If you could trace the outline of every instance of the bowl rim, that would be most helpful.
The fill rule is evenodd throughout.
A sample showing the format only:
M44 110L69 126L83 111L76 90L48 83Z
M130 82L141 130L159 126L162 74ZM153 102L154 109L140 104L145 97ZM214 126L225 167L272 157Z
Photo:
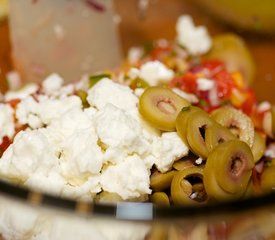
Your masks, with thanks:
M0 196L10 197L23 203L36 206L55 208L74 214L81 213L88 217L106 217L121 220L146 221L161 220L169 219L180 220L194 218L213 217L238 214L247 212L253 210L257 210L261 208L274 205L275 201L275 192L272 192L265 194L239 200L230 200L221 202L206 204L187 206L171 206L167 207L161 206L157 206L150 202L129 202L107 203L99 203L87 201L70 199L71 198L60 197L49 194L36 191L1 180L0 181Z

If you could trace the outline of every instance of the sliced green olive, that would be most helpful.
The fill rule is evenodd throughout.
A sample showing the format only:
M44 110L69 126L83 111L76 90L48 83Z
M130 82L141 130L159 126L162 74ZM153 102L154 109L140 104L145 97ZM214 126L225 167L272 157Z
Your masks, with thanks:
M265 168L261 176L261 188L263 192L267 193L275 190L275 166L272 166Z
M231 33L219 35L213 38L213 42L212 47L210 51L207 55L207 58L214 59L222 60L226 66L229 71L240 71L243 75L245 80L249 85L253 81L255 73L255 65L252 56L245 43L243 39L239 36Z
M141 88L145 88L149 87L149 84L147 82L140 78L136 78L132 80L130 84L130 88L132 89Z
M209 127L205 130L205 143L208 150L210 152L218 145L224 142L231 140L236 139L235 135L228 129L224 127L217 123Z
M252 174L252 170L254 166L254 161L253 156L251 150L247 144L241 141L237 140L231 140L217 146L209 155L206 162L205 169L206 174L210 174L212 173L219 187L230 194L234 195L238 197L242 196L246 190Z
M170 89L165 87L156 86L152 87L148 87L143 93L140 98L139 105L139 110L142 116L150 123L156 128L165 131L171 131L175 130L176 126L176 119L178 114L182 108L190 105L190 103L186 100L175 93Z
M186 136L188 144L190 147L192 152L201 157L205 159L208 155L209 152L206 146L205 139L205 133L206 129L215 124L214 123L214 122L205 111L196 111L191 114L187 123Z
M259 161L264 154L266 146L266 140L264 135L258 132L255 132L254 137L254 141L251 149L253 154L254 160L255 163Z
M193 106L189 106L182 108L177 117L176 122L176 129L178 134L184 142L184 143L188 145L187 136L187 124L188 120L192 113L198 111L203 112L203 110L201 108Z
M225 106L227 107L222 107L212 112L211 117L223 126L228 128L231 132L241 140L245 142L251 147L252 147L254 140L254 126L252 120L245 114L243 112L232 107L229 107Z
M164 192L156 192L152 194L150 198L151 202L155 203L156 205L163 206L168 206L170 205L170 201L168 195Z
M174 162L173 167L174 169L179 170L177 171L183 170L187 168L195 166L195 160L198 158L194 156L189 156L184 158L183 158Z
M176 172L177 171L172 170L165 173L161 173L157 171L154 172L150 177L150 184L151 188L155 191L161 191L166 189L170 187L172 180Z
M174 177L171 184L171 196L174 204L178 205L189 204L203 203L207 201L207 196L204 190L203 183L203 169L198 167L191 167L177 172Z
M239 196L235 196L223 190L218 184L216 178L215 174L216 176L215 162L211 161L208 161L208 158L206 163L203 174L204 180L204 187L207 194L209 198L209 200L224 201L226 201L235 198L239 198Z

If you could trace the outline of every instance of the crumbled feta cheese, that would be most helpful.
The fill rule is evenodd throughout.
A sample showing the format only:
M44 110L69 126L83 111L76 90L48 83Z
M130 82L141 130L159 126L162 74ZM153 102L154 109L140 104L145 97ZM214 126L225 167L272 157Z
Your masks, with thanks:
M111 80L107 78L104 78L95 85L90 89L89 88L87 100L90 105L95 107L98 109L102 109L106 104L110 103L119 108L126 110L136 108L138 102L138 98L134 95L132 90L128 87L118 83L116 83Z
M0 127L1 125L0 132L0 144L2 143L3 137L7 136L8 137L11 139L13 136L15 132L15 127L13 113L14 115L14 111L13 108L8 105L2 104L0 104Z
M164 64L158 61L153 61L143 64L140 68L140 72L139 77L145 80L149 85L154 86L159 84L162 82L166 82L170 80L174 77L174 72L166 67Z
M127 154L137 153L141 155L148 150L149 146L142 136L142 130L141 126L132 116L128 114L123 110L118 108L111 104L107 104L104 108L97 113L94 124L97 133L100 140L109 147L118 147L126 150Z
M138 62L141 58L143 54L143 50L141 48L137 47L133 47L129 49L127 58L130 64L134 64Z
M138 97L140 97L143 93L145 89L143 88L137 88L134 90L134 94Z
M193 22L192 18L188 15L183 15L178 18L178 20L176 25L177 35L177 39L179 43L180 44L186 48L190 54L194 55L203 54L207 52L211 47L212 43L210 36L208 34L207 30L204 26L200 26L196 27Z
M55 154L55 147L49 140L45 134L39 129L38 130L28 131L22 131L18 133L15 137L14 142L10 146L4 153L1 159L0 164L0 170L1 174L5 176L9 179L14 178L24 182L29 176L35 174L47 176L51 171L54 172L58 164L57 157ZM54 189L56 187L55 185L51 187Z
M95 174L99 173L102 167L103 161L103 154L100 147L97 144L98 138L93 129L85 129L76 131L63 141L61 147L62 151L59 160L60 167L62 168L62 172L67 178L84 176L88 174Z
M130 79L134 79L138 77L140 73L139 69L137 68L131 68L128 73L128 75Z
M203 163L203 159L199 157L199 158L195 160L195 162L197 165L201 165Z
M215 87L215 82L213 80L205 78L198 78L197 81L197 86L198 90L203 91L208 91Z
M150 184L150 180L148 170L145 165L143 161L137 155L133 155L128 157L123 161L115 165L111 165L106 168L102 173L101 178L102 189L108 192L115 193L119 194L124 200L138 197L144 194L149 194L152 192L149 188Z
M55 93L57 91L59 91L62 86L64 82L64 81L58 74L54 73L53 73L45 79L42 83L42 87L46 94L51 95Z
M14 99L23 99L27 97L32 94L36 93L38 90L39 86L36 84L29 84L17 90L13 91L9 91L5 94L4 98L6 102L7 101Z
M155 156L156 160L155 164L158 170L162 172L165 172L169 170L175 161L187 155L189 151L187 147L180 138L176 132L164 132L161 137L157 139L156 140L153 146L153 155Z
M23 100L17 105L16 116L19 121L19 123L24 124L28 124L32 128L36 128L41 127L44 125L49 125L54 119L59 118L62 114L71 109L75 107L81 109L82 103L79 97L75 96L64 97L59 99L52 99L45 96L39 96L37 102L33 97L29 96Z

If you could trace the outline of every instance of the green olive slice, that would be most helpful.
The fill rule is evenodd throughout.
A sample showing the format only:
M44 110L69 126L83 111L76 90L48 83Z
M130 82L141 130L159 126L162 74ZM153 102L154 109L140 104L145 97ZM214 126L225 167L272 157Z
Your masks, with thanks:
M273 191L274 191L275 187L275 167L274 165L266 168L265 168L261 176L261 188L263 192L267 193Z
M205 134L205 143L208 150L210 153L217 145L230 140L236 139L235 135L228 129L224 127L217 123L218 124L214 124L206 129Z
M142 116L150 123L156 128L165 131L171 131L175 130L176 126L176 119L178 114L182 108L190 105L190 103L186 100L175 93L170 89L166 87L154 86L153 87L149 87L145 89L145 90L141 96L139 102L139 110Z
M215 170L216 172L215 166L215 162L211 161L208 161L208 158L207 161L205 165L203 173L204 185L205 190L209 198L209 200L224 201L226 201L235 198L239 198L239 196L235 196L223 190L218 184L216 178L215 174L216 176Z
M150 198L151 202L155 203L156 205L163 206L168 206L170 205L170 201L168 195L164 192L156 192L152 194Z
M193 106L190 106L182 108L177 117L176 122L176 129L179 136L180 136L184 143L188 145L187 137L187 124L188 120L192 113L198 111L203 112L203 110L201 108Z
M213 38L213 42L212 47L208 54L207 53L207 58L214 59L222 60L226 66L229 71L239 71L242 73L245 80L248 85L253 81L255 73L255 65L252 57L243 39L239 36L231 33L226 34L218 35Z
M254 161L253 156L251 150L247 144L239 140L230 140L230 141L223 143L219 145L210 153L206 163L212 162L215 169L215 178L219 186L225 191L229 193L233 194L237 196L241 196L245 192L250 179L252 174L252 170L254 166Z
M183 170L187 168L195 166L195 160L198 159L192 156L188 156L183 158L179 160L178 160L173 163L173 168L178 171Z
M196 111L191 114L187 123L186 135L188 144L190 147L192 152L199 156L203 158L207 158L209 152L206 146L205 139L205 130L214 124L214 122L205 111Z
M223 126L228 128L231 132L241 140L245 142L251 147L252 147L254 140L254 126L252 120L245 114L241 111L236 109L235 108L226 106L227 107L222 107L212 112L211 117Z
M191 167L177 172L174 177L171 184L171 196L174 204L178 205L189 204L205 203L207 199L207 196L204 190L203 183L203 169L198 167Z
M254 137L254 141L251 149L253 154L254 160L255 163L259 161L264 154L266 146L266 140L264 135L256 131L255 132Z
M150 187L155 191L161 191L169 188L171 184L173 178L176 172L177 171L172 170L165 173L161 173L157 171L154 172L150 177Z

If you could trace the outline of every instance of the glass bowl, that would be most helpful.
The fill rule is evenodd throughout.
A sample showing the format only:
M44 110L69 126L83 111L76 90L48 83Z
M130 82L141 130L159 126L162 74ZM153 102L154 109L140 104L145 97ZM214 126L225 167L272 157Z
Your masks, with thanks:
M184 239L195 240L204 239L208 240L237 239L243 240L250 239L275 239L275 193L268 194L247 199L206 205L161 207L148 202L120 202L116 204L104 204L83 202L48 195L12 185L0 180L0 231L2 239L94 239L98 240L119 239L161 240L166 239L177 240ZM243 36L248 44L256 62L257 68L256 76L252 85L260 101L267 100L275 104L274 88L275 84L275 39L273 34L257 34L237 29L214 18L191 1L175 0L151 0L144 19L140 19L138 14L129 14L136 11L136 5L129 1L117 0L116 6L121 18L120 29L123 50L125 55L128 49L132 46L141 44L145 42L160 38L173 39L175 35L174 27L177 17L183 13L192 15L197 24L207 26L211 34L233 31ZM7 21L2 21L0 25L1 83L0 87L3 92L8 87L4 84L5 74L12 68L9 54L10 50Z

